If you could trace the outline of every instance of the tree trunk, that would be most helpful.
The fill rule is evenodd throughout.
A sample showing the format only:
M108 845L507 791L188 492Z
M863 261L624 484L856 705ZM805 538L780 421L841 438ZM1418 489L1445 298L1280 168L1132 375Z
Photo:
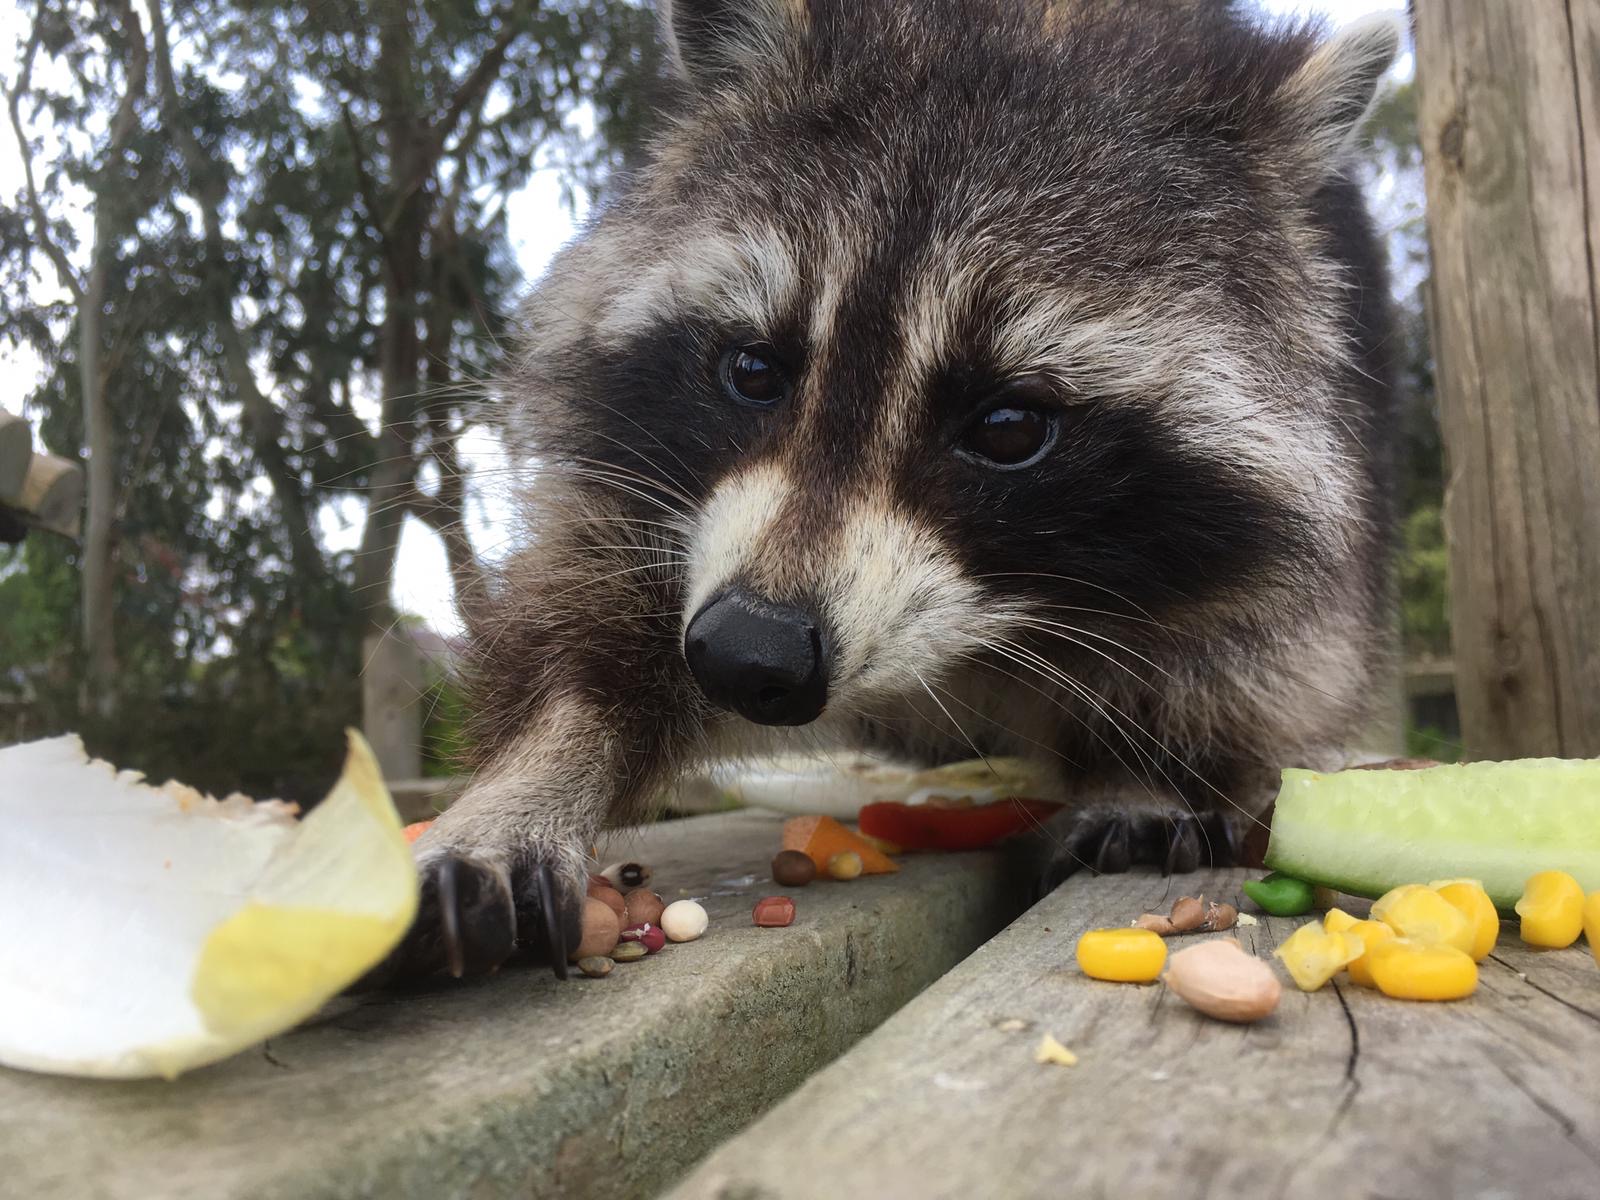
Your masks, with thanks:
M1460 711L1467 753L1474 758L1600 755L1600 257L1600 0L1416 0L1420 135L1424 154L1432 260L1433 334L1448 473L1446 515L1451 551L1452 620Z
M104 206L97 203L91 271L79 304L79 361L87 458L87 507L82 567L82 632L86 659L81 707L105 719L115 712L117 678L114 633L114 513L116 485L116 448L112 416L100 367L101 333L108 269Z

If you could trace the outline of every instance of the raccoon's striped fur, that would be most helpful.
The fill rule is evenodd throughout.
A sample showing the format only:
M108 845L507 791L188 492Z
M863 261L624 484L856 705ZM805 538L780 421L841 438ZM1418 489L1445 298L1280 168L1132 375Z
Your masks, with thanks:
M580 896L584 849L603 824L629 820L673 772L712 754L843 744L938 760L988 753L1037 755L1058 766L1072 793L1173 818L1200 809L1241 821L1260 811L1278 766L1320 762L1356 732L1381 684L1388 641L1391 391L1384 270L1346 156L1400 37L1392 21L1363 22L1327 40L1313 26L1265 26L1204 4L995 0L674 0L661 6L677 87L646 160L552 267L526 307L524 338L500 404L507 447L527 478L525 543L472 623L481 765L473 786L419 844L431 897L411 946L413 965L437 965L439 904L460 906L467 970L504 956L508 904L530 922L538 877ZM711 703L684 662L686 626L730 592L755 613L807 621L827 705L809 724L759 725ZM1013 470L973 451L976 425L1001 404L996 429L1049 432L1049 451Z

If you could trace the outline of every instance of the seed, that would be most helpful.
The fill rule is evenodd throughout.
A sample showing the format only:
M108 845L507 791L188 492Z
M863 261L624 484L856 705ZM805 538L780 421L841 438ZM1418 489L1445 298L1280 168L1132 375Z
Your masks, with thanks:
M765 927L786 927L795 920L795 904L788 896L772 896L759 899L753 908L753 920L755 925Z
M1477 966L1466 952L1446 944L1424 944L1401 937L1382 942L1372 953L1371 972L1378 989L1384 994L1394 998L1417 1000L1451 1000L1465 997L1475 990L1478 979Z
M1563 948L1572 944L1583 930L1584 894L1576 879L1565 872L1552 870L1537 873L1529 878L1515 909L1521 920L1520 933L1522 940L1530 945L1553 948Z
M584 975L595 978L602 978L608 975L613 968L613 959L603 956L589 956L579 960L578 965L579 969Z
M783 850L774 857L771 864L771 872L773 880L780 885L793 887L804 886L816 877L816 866L808 855L798 850Z
M1273 952L1281 959L1299 988L1308 992L1318 990L1349 963L1365 954L1366 945L1362 938L1351 932L1330 932L1319 922L1311 922L1302 926Z
M600 874L616 888L620 891L626 891L641 886L651 878L651 871L649 867L636 862L618 862L605 867Z
M1499 914L1480 881L1468 879L1431 882L1428 886L1461 912L1473 929L1473 942L1467 951L1475 961L1482 961L1494 949L1500 930Z
M1158 977L1166 959L1166 946L1159 934L1149 930L1127 928L1090 930L1081 936L1076 945L1076 960L1085 974L1098 979L1121 982L1148 982Z
M640 888L630 892L625 896L626 918L625 924L630 925L645 923L659 923L662 912L665 906L661 897L656 893Z
M1309 882L1273 872L1261 880L1245 882L1242 887L1246 895L1270 915L1289 917L1302 915L1312 909L1315 899L1315 888Z
M595 883L592 877L587 890L587 896L603 901L626 924L627 912L624 896L603 879L599 883Z
M642 959L648 953L644 945L637 941L618 942L610 954L610 958L616 962L628 962Z
M1233 927L1238 922L1239 914L1237 909L1231 904L1213 902L1208 906L1206 920L1202 928L1208 929L1212 931L1222 931Z
M608 905L601 900L589 896L584 903L580 941L568 957L574 960L607 953L618 943L619 923L617 916Z
M1393 889L1374 902L1371 911L1373 919L1381 920L1395 930L1397 936L1428 944L1444 944L1464 952L1470 951L1475 941L1475 927L1454 904L1429 887L1419 884L1408 884Z
M1174 902L1171 912L1171 920L1175 932L1187 932L1198 928L1205 920L1203 898L1184 896Z
M834 879L842 881L852 880L860 876L864 868L864 861L856 851L842 851L831 856L827 863L828 874Z
M709 919L705 909L694 900L679 900L667 906L660 916L660 926L668 939L676 943L686 942L698 939L706 930Z
M647 922L630 926L620 932L619 940L625 942L631 941L641 943L649 954L654 954L665 946L666 936L659 926Z
M1214 939L1190 946L1173 955L1164 977L1168 988L1202 1013L1221 1020L1245 1023L1256 1021L1272 1013L1278 1005L1282 990L1278 978L1267 963L1249 954L1234 939Z

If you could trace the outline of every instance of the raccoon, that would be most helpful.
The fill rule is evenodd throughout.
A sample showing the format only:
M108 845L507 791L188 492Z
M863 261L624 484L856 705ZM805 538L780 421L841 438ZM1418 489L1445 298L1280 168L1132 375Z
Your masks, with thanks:
M669 0L660 9L673 80L649 151L529 298L496 415L511 460L527 479L520 544L470 622L478 761L472 785L417 844L424 904L391 969L489 971L520 947L563 972L585 886L586 850L602 827L632 821L676 774L712 757L849 746L928 763L995 754L1033 756L1055 769L1072 804L1052 831L1053 881L1081 866L1110 872L1149 862L1177 872L1234 860L1284 764L1323 765L1361 727L1389 660L1392 390L1384 264L1348 165L1349 149L1402 37L1395 21L1374 18L1327 37L1314 23L1266 24L1219 4L1019 0Z

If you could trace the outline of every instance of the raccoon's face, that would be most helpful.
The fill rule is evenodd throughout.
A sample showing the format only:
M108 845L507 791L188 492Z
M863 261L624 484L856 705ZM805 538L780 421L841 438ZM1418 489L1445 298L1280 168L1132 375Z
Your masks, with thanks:
M827 709L869 713L884 697L918 695L965 657L1021 652L1056 625L1052 653L1107 658L1105 644L1137 646L1142 631L1257 620L1296 585L1339 570L1371 500L1355 439L1344 278L1312 211L1398 42L1391 23L1365 24L1320 47L1306 31L1267 33L1160 5L927 0L672 0L664 26L685 93L682 107L632 185L559 262L531 305L529 440L586 478L631 491L681 554L682 652L707 698L757 723L806 724Z

